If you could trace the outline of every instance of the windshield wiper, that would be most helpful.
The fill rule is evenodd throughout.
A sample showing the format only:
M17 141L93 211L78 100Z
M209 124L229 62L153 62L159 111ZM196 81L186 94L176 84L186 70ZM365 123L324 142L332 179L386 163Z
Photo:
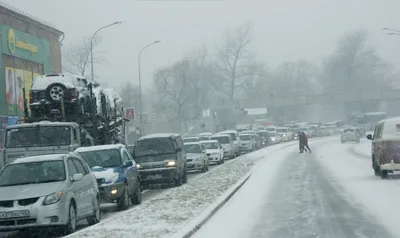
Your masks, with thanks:
M54 136L51 138L46 136L41 132L40 131L40 135L44 138L52 142L52 146L57 146L59 150L61 148L59 144L57 138L56 140L56 136Z
M20 144L21 142L21 146L25 148L27 150L29 150L27 146L25 145L23 140L19 137L17 136L12 137L19 142ZM18 148L16 145L14 148Z

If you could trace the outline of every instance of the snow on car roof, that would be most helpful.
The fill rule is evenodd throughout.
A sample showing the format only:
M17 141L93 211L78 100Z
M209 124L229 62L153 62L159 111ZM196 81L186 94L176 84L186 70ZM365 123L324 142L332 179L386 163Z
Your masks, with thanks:
M156 134L151 134L144 136L138 139L141 140L145 139L162 138L175 137L180 136L180 134L174 133L154 133Z
M77 123L73 122L56 122L44 121L40 121L42 122L26 123L13 125L7 126L7 129L13 129L23 127L33 127L38 125L43 126L79 126Z
M231 133L237 133L237 130L224 130L226 131L222 131L217 134Z
M201 143L199 142L188 142L184 143L184 145L198 145Z
M222 137L230 137L230 135L226 134L215 134L217 135L212 135L211 138Z
M210 136L213 134L210 132L206 132L198 134L199 137L204 136Z
M82 152L95 151L104 150L117 149L125 147L123 144L111 144L107 145L101 145L85 147L80 147L75 150L75 152Z
M55 83L59 83L64 85L68 88L73 88L75 87L73 79L74 80L77 78L86 79L82 76L71 74L52 74L50 75L44 75L36 76L33 81L32 85L31 90L42 90L46 89L49 85Z
M216 140L206 140L208 141L205 141L197 142L201 144L206 143L218 143L218 141Z
M191 136L189 137L185 137L181 139L196 139L200 138L196 136Z
M247 133L243 133L238 136L250 136L254 134L251 134Z
M63 160L65 154L50 154L48 155L43 155L31 156L27 157L19 158L10 163L11 164L17 164L22 163L35 162L50 161Z

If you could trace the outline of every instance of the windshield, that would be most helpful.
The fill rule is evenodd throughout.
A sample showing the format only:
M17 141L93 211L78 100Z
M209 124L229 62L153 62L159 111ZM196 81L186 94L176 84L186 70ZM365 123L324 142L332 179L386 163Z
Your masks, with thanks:
M184 150L185 148L186 153L202 153L201 146L198 144L193 144L187 145L188 144L184 145Z
M89 151L83 152L78 152L81 156L88 164L90 168L97 167L101 167L105 168L110 167L116 167L120 165L121 165L121 155L118 149L112 149L108 150Z
M346 129L342 132L346 133L349 132L354 132L356 130L352 129Z
M237 140L236 135L235 133L223 133L221 134L226 134L230 135L233 141L236 141Z
M201 143L204 149L218 149L218 143L214 142L210 142L206 143Z
M214 137L210 138L213 140L217 140L220 144L229 144L229 137L225 136L221 136L219 137Z
M33 162L14 164L9 165L4 168L0 175L0 187L5 186L12 186L30 184L36 184L53 182L64 181L66 178L66 174L64 165L64 161L42 161L40 162Z
M275 128L266 128L267 131L275 131Z
M267 136L267 132L258 132L257 134L261 137L266 137Z
M251 140L251 139L250 135L241 135L239 136L240 140L246 141Z
M41 126L39 127L23 127L12 129L8 129L6 133L6 148L18 148L33 147L56 146L65 146L71 144L71 128L68 126Z
M153 155L162 154L175 153L175 147L174 142L172 138L151 138L147 139L139 140L136 147L135 154L137 156Z
M275 132L269 132L266 134L270 137L276 136L278 134Z
M288 129L284 128L280 128L280 129L275 130L280 133L284 133L288 132Z
M209 140L210 137L208 136L201 136L203 137L199 137L199 141L205 141Z
M198 142L199 140L199 138L195 137L197 138L184 138L182 139L184 143L194 142Z

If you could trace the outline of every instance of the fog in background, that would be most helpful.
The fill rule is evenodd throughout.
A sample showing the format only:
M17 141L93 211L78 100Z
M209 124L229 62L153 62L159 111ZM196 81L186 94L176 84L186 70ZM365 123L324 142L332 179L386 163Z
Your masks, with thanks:
M277 67L281 62L307 59L318 63L322 58L334 50L337 40L342 34L360 28L368 30L371 43L382 57L399 68L400 37L389 37L380 30L384 27L397 27L400 20L398 12L400 2L395 0L366 1L362 0L302 0L258 1L254 0L196 1L173 1L165 0L153 1L117 0L113 1L103 0L2 0L41 19L51 22L66 34L63 48L76 43L92 35L95 30L104 25L117 21L122 21L123 25L118 25L100 32L101 41L94 50L106 60L101 67L95 67L95 73L103 85L110 81L115 82L137 81L137 54L143 46L155 40L161 40L161 44L155 46L145 52L142 57L142 66L143 84L147 89L151 87L153 74L156 69L171 64L179 59L187 52L203 46L208 48L209 53L213 53L214 47L221 39L224 32L246 22L254 22L254 36L251 47L258 59L263 61L271 68Z

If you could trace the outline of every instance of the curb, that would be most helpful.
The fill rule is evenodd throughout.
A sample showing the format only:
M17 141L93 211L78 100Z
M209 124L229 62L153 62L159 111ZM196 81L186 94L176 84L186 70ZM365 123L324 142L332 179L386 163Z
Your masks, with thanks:
M175 234L174 237L179 238L177 237L184 238L189 238L195 233L208 221L213 217L215 213L223 207L232 197L248 180L253 172L253 169L247 173L243 178L234 185L231 189L227 191L225 195L222 195L223 199L210 208L205 210L200 216L206 216L199 221L194 221L195 224L191 225L190 226L189 230L187 230L178 234Z

